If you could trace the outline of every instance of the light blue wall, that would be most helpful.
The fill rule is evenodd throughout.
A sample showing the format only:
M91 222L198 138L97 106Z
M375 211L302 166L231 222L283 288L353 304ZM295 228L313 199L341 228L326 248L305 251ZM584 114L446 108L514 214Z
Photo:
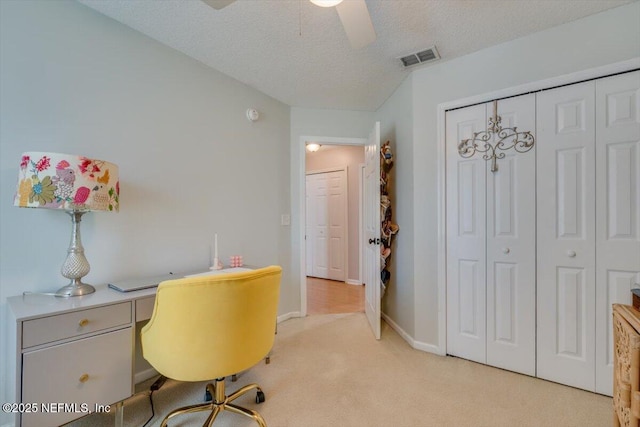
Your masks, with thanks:
M381 142L390 141L394 156L394 165L389 175L390 199L392 203L393 214L392 221L399 225L399 231L393 241L389 268L391 279L382 302L382 311L406 333L413 337L415 331L414 324L415 313L414 258L414 201L411 196L414 192L413 132L413 78L410 74L392 95L376 113L376 120L381 121Z
M298 309L299 301L290 299L290 227L280 225L280 214L289 212L289 169L290 111L289 107L74 1L0 1L0 302L2 323L0 341L0 400L5 402L6 379L6 297L29 291L53 291L66 283L59 271L70 241L71 219L62 212L40 209L21 209L12 206L21 152L35 150L78 154L112 161L120 166L121 209L119 213L89 213L82 220L82 240L92 269L85 281L94 285L121 278L208 267L213 234L218 232L221 255L243 254L245 262L257 265L281 264L285 270L280 308L281 314ZM262 113L259 122L248 122L244 112L251 106Z

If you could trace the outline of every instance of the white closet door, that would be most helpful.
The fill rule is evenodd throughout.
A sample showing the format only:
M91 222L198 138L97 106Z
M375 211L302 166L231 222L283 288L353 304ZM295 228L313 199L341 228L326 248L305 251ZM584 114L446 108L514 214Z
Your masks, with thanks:
M347 276L346 271L347 247L347 224L348 220L347 211L347 176L346 169L327 174L328 204L329 204L328 219L328 233L329 255L328 271L329 279L340 281L345 281Z
M447 112L446 117L447 221L447 353L477 362L486 363L486 216L486 176L487 166L480 153L470 158L463 158L459 155L457 147L461 140L474 137L472 133L486 131L486 105L479 105Z
M535 231L535 187L536 163L535 146L529 151L521 154L513 149L503 151L505 158L497 160L498 171L487 171L487 293L486 297L487 311L487 364L530 375L535 375L535 301L536 294ZM503 128L517 127L517 131L531 131L535 138L535 94L531 94L498 101L498 111ZM493 115L493 104L487 104L487 116ZM492 162L488 161L485 166L489 169ZM497 136L492 144L499 142Z
M537 376L588 390L595 390L595 144L594 106L595 84L593 81L542 92L537 97L537 340Z
M329 279L329 224L329 203L327 178L325 174L311 174L306 176L309 190L307 204L307 228L311 230L309 234L311 250L307 254L312 258L306 263L311 265L311 269L307 271L307 275L320 278Z
M631 289L640 287L640 71L596 80L596 248L596 392L612 395L613 370L612 303L632 304Z
M340 281L344 281L346 277L345 260L347 256L346 249L347 200L346 170L340 170L331 172L310 174L306 176L307 186L307 213L306 217L307 225L307 274L310 276Z

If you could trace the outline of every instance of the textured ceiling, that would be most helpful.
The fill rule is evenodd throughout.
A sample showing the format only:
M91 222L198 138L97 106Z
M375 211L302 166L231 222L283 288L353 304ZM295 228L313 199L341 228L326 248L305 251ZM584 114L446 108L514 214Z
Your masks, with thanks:
M215 10L198 0L78 0L86 5L291 106L374 111L389 97L410 71L402 69L396 57L436 45L443 61L631 2L635 0L366 0L378 40L367 47L357 50L351 48L335 8L320 8L305 0L238 0L222 10Z

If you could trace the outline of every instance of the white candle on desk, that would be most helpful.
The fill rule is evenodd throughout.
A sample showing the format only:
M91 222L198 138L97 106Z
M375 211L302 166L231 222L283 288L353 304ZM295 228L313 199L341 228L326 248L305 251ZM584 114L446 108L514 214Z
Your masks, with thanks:
M217 263L218 260L218 242L217 233L215 233L214 238L214 258Z
M213 270L218 270L222 268L222 264L219 260L218 255L218 249L217 232L214 236L214 255L210 269Z

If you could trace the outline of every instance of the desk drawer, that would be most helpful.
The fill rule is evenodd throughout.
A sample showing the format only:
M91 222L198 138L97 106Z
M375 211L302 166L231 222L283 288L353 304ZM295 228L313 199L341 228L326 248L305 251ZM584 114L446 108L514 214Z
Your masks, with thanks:
M151 318L153 312L155 301L155 296L150 296L152 297L138 299L135 303L136 305L136 322L147 320Z
M22 416L22 427L49 427L58 426L86 414L88 410L95 411L95 405L111 405L130 396L132 392L132 327L127 328L29 352L23 353L23 376L22 403L46 404L38 407L38 413L27 413ZM46 413L47 405L56 403L67 404L67 408L54 405L51 412Z
M131 302L125 302L106 306L83 310L31 320L23 322L22 347L26 348L86 334L114 327L131 323Z

